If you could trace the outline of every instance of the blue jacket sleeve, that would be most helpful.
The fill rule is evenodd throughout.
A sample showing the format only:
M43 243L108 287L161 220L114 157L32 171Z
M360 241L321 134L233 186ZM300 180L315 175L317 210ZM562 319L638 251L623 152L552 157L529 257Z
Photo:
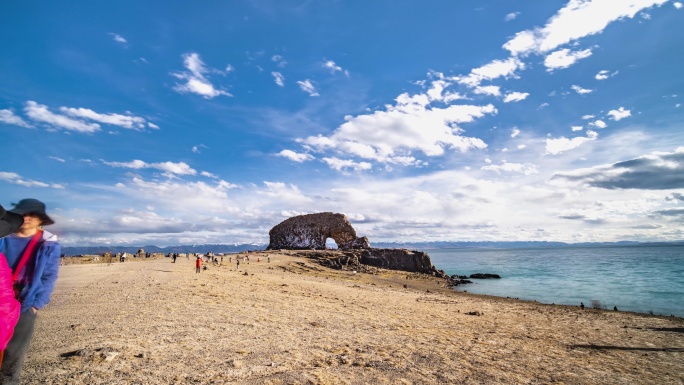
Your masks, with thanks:
M42 285L40 290L36 294L35 300L33 302L32 306L38 309L41 309L48 304L56 282L59 268L60 244L56 242L46 242L44 246L46 255L46 264L40 279Z

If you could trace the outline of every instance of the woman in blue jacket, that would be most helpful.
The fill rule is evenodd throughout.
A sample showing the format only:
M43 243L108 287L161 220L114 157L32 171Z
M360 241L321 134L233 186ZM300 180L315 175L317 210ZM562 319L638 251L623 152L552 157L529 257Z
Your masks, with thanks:
M37 242L36 247L19 273L17 281L19 294L18 298L21 304L21 313L12 338L5 349L2 365L2 384L19 384L19 376L26 352L33 334L35 322L38 313L49 301L58 275L60 251L60 246L56 236L42 229L43 226L55 223L45 212L45 204L35 199L22 199L10 212L23 215L24 223L15 233L4 238L0 239L0 253L4 254L10 267L15 272L31 240L35 237Z

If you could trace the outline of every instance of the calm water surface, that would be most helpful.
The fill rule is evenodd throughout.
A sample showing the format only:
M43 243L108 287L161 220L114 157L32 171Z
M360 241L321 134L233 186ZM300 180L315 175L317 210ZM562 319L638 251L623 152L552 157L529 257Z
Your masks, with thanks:
M599 301L604 308L612 309L615 305L620 310L684 317L684 246L640 246L636 247L586 247L547 249L438 249L426 250L436 268L443 270L448 274L469 275L475 273L496 273L503 277L499 280L473 280L473 284L460 286L456 289L474 293L517 298L557 304L578 305L582 302L589 308L593 301Z

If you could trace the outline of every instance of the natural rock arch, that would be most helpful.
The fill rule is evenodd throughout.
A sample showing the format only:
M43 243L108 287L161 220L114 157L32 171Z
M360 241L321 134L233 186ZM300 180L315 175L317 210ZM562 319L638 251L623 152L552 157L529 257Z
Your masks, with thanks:
M326 238L332 238L337 244L339 249L369 249L370 245L366 237L357 237L357 233L343 214L328 212L296 216L289 218L272 228L269 232L270 242L267 249L271 250L282 249L326 249Z

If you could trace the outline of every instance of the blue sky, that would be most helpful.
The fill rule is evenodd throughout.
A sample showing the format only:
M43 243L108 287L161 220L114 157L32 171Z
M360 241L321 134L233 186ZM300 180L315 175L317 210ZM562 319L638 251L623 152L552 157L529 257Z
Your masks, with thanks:
M684 76L684 6L681 1L652 0L496 1L321 1L283 0L182 2L178 1L112 2L73 1L59 2L5 1L0 5L0 131L5 145L0 171L1 205L29 197L45 201L56 224L47 229L59 235L64 245L165 245L216 243L268 243L268 230L291 215L330 211L345 214L360 235L375 241L660 241L684 239Z

